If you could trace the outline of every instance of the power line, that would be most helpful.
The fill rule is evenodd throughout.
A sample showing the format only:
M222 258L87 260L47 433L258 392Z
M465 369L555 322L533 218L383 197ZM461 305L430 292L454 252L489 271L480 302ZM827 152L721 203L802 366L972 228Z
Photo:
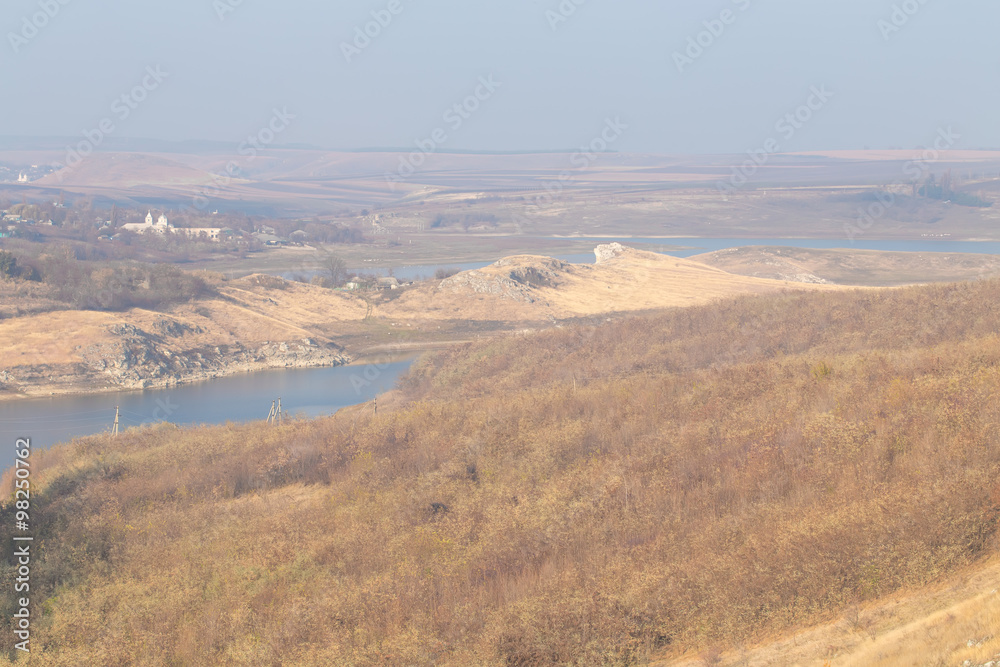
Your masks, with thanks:
M92 415L96 417L99 415L106 419L106 415L111 411L106 409L104 410L99 410L74 413L60 413L60 417L52 417L43 415L28 417L4 417L0 418L0 422L44 421L61 420L63 421L76 418L85 419L87 415Z

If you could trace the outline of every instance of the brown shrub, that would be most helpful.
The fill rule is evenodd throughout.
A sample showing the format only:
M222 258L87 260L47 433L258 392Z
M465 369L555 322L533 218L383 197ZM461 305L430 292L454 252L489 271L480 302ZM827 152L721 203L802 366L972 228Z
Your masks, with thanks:
M653 656L747 642L790 626L843 615L853 604L938 578L996 549L1000 491L1000 345L996 282L968 286L745 299L643 319L487 341L443 353L416 366L405 386L411 400L373 414L359 410L275 428L259 424L178 430L165 425L126 433L113 441L98 436L38 454L32 475L40 494L35 510L46 547L37 571L38 639L52 664L109 664L156 655L207 664L640 664ZM8 530L11 507L4 506L0 522ZM818 361L833 372L815 374Z

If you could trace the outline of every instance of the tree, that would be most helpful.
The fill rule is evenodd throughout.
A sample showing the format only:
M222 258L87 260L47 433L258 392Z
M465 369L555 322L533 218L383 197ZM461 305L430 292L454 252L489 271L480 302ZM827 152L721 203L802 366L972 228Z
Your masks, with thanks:
M345 261L339 256L331 252L325 252L319 261L321 277L333 287L338 287L346 281L347 277L347 266Z
M12 278L16 276L18 272L16 258L13 254L7 251L0 251L0 277L8 278Z

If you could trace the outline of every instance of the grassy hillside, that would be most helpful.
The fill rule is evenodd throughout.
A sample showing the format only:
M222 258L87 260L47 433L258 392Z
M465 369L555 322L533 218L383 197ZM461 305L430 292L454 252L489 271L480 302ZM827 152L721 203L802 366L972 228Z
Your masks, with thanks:
M725 652L704 651L684 658L652 663L657 667L703 667L707 662L744 667L763 667L771 665L836 665L840 667L909 667L915 665L963 665L979 667L1000 660L1000 637L995 633L1000 624L1000 560L995 558L990 562L962 569L950 577L918 591L904 591L873 602L853 605L833 621L790 633L777 640L754 647L745 646Z
M204 285L204 294L182 292L168 300L112 312L73 309L51 310L52 298L32 282L0 280L0 369L13 378L0 385L0 397L113 388L139 388L269 367L326 365L344 349L347 357L359 357L375 346L405 349L529 326L550 326L555 320L705 303L732 295L786 290L836 289L737 276L705 265L642 251L621 248L618 254L597 265L573 265L542 257L511 257L479 271L465 272L446 281L425 281L402 289L359 292L334 290L260 274L227 281L216 275L193 276L169 267L163 269ZM102 282L81 271L80 280L88 284L87 298L70 294L77 301L126 303L148 297L105 290L90 294ZM282 346L302 350L298 357L269 356L260 350ZM205 367L181 368L178 360L207 359ZM166 358L133 368L129 359L147 359L166 354ZM79 281L65 280L65 291L72 292Z
M695 256L691 259L737 275L801 282L851 285L892 286L938 282L951 282L992 278L1000 274L1000 257L993 255L932 252L894 252L848 249L821 249L759 246L728 249Z
M831 290L834 286L814 285L737 275L697 262L613 244L598 246L601 258L596 264L571 264L549 258L527 255L508 257L480 270L463 272L440 283L426 284L379 309L386 317L435 319L439 318L500 319L511 321L541 321L703 304L740 294L756 294L786 290Z
M392 397L324 420L180 430L166 424L115 438L93 437L37 455L32 474L39 495L34 510L44 556L33 571L35 657L41 664L456 665L630 664L755 643L793 627L842 617L848 608L939 579L997 552L1000 511L1000 307L1000 281L948 286L749 297L601 325L505 337L448 350L422 362ZM13 526L9 501L0 514L0 530Z

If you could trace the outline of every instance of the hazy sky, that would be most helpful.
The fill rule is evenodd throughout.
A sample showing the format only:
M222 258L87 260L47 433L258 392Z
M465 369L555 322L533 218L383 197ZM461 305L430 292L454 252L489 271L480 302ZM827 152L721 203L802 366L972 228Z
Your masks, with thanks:
M240 142L270 124L275 108L294 115L275 142L314 144L330 148L399 147L430 139L438 128L439 149L514 150L575 149L600 136L609 117L627 125L610 148L633 152L680 153L743 152L774 138L783 150L912 147L932 143L938 128L953 126L961 148L1000 147L1000 39L1000 4L995 0L572 0L554 0L390 0L323 2L304 0L175 0L159 3L130 0L6 0L1 16L0 81L4 95L1 136L78 136L105 123L115 137ZM348 61L343 49L373 18L375 11L387 25ZM825 86L834 96L801 113L793 132L775 125ZM499 87L455 111L490 75ZM676 60L699 35L704 48L687 62ZM160 83L145 72L156 66L167 76Z

